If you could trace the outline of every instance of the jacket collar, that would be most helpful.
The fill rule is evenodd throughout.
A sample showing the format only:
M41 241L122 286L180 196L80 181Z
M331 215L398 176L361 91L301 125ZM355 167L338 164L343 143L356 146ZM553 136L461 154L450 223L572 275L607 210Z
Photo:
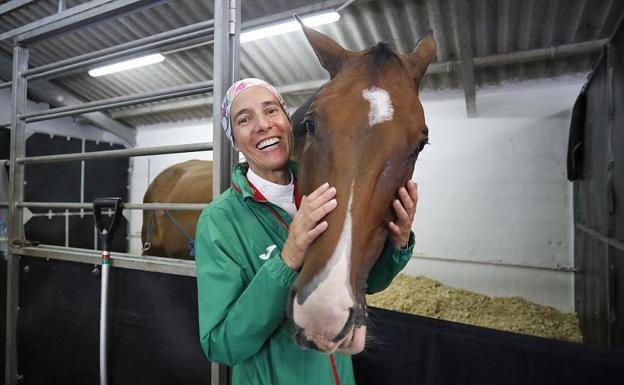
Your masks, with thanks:
M235 166L232 175L231 185L233 189L245 199L252 199L261 202L267 202L266 198L262 195L263 194L250 183L246 176L249 165L246 163L240 163ZM298 166L297 162L289 160L287 166L293 174L295 186L295 200L297 208L300 206L301 196L298 190L297 176Z

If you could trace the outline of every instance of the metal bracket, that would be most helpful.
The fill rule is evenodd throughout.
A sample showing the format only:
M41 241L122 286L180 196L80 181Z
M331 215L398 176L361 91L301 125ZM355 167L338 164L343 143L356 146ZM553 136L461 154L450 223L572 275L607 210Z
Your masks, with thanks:
M229 35L235 35L236 33L236 0L229 0L228 11L228 31Z

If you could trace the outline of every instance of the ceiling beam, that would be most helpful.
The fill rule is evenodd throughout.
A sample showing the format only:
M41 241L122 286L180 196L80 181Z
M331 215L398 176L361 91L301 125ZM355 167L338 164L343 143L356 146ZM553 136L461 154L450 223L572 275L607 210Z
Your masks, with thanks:
M18 8L29 4L33 2L35 0L12 0L0 5L0 15L2 15L6 13L8 13Z
M85 102L64 89L46 80L38 80L40 81L30 82L28 86L28 94L33 98L44 102L56 107L75 105L84 103ZM80 116L96 126L108 130L122 139L132 146L136 145L136 131L133 129L113 119L104 113L100 112L91 112ZM0 56L0 76L10 78L12 71L12 61L4 56Z
M167 0L93 0L87 3L78 5L17 28L8 31L4 33L0 34L0 41L12 38L16 38L17 42L26 42L46 38L69 30L78 28L87 24L92 24L108 18L118 16L141 9L157 5Z
M472 36L469 24L470 18L467 5L464 0L453 0L454 14L456 26L456 35L460 59L460 71L461 83L464 91L466 107L468 117L474 117L477 115L476 100L476 90L474 64L473 61L474 57L472 47Z
M594 53L600 51L606 43L607 39L596 40L538 49L473 58L473 65L476 69L514 64L561 57ZM141 107L112 111L111 116L115 119L125 119L155 113L167 112L211 105L213 101L211 97L201 97L191 99L165 102ZM313 92L324 84L328 80L316 80L307 82L298 83L277 87L281 94L285 94L301 92ZM428 68L426 75L449 73L462 65L460 61L433 62Z

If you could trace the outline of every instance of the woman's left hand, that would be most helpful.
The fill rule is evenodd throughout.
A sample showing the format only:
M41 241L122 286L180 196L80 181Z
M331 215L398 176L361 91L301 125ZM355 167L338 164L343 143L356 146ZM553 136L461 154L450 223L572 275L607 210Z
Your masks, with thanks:
M408 245L411 229L415 214L418 200L418 185L410 179L406 184L406 187L400 187L398 194L400 198L393 201L393 206L397 217L396 221L392 221L388 222L389 236L391 243L397 248L404 248Z

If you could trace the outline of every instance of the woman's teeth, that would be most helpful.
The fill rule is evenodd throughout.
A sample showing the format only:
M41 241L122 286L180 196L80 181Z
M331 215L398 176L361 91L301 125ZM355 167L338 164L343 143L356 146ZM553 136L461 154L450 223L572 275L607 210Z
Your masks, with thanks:
M281 139L277 137L273 137L264 140L259 143L256 147L260 150L267 150L272 148L278 144L279 144L280 140Z

